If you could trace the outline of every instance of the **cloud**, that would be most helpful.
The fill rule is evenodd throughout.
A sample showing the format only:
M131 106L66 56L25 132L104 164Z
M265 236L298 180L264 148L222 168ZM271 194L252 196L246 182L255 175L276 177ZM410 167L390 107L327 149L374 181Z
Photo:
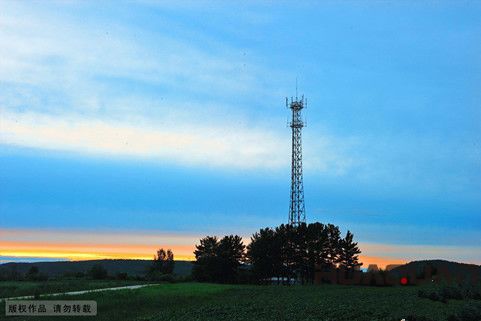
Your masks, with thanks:
M24 147L55 151L75 152L82 155L116 157L129 157L159 160L178 165L249 169L260 169L275 170L288 167L290 163L290 138L287 130L282 133L259 127L253 127L226 120L213 124L209 121L205 124L191 120L178 123L170 122L170 118L163 121L152 121L139 117L129 120L117 120L85 117L74 114L53 116L30 112L14 112L1 110L0 129L0 142L5 145ZM335 139L325 135L310 144L306 147L314 152L306 158L306 168L314 172L334 175L343 175L352 162L335 149Z
M0 127L0 138L3 144L36 148L74 152L95 155L129 156L145 158L162 159L169 162L187 165L199 165L244 168L278 168L288 164L288 145L280 138L266 131L248 128L223 126L209 127L196 124L180 124L180 126L164 124L158 127L146 121L142 124L133 124L128 122L108 121L97 119L89 119L76 116L54 117L36 113L15 113L3 112Z
M17 113L1 110L0 129L0 140L2 144L7 145L34 148L55 151L65 151L94 156L127 157L154 159L182 165L250 169L263 169L274 170L288 167L290 163L290 143L288 133L281 133L262 128L240 125L228 121L220 122L216 125L185 121L178 124L166 121L152 122L138 117L133 121L105 120L97 118L87 118L76 115L60 115L53 116L29 112ZM343 156L333 149L334 144L327 135L312 143L307 147L321 154L311 153L306 161L306 167L314 171L335 175L344 174L350 160L343 161Z

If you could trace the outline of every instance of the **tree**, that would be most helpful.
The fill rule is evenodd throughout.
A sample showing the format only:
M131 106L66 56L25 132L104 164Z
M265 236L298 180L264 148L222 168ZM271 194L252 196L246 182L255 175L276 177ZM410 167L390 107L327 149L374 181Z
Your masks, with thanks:
M340 232L339 227L332 224L327 224L328 241L326 247L327 260L326 262L327 266L335 267L339 261L340 244L341 236L340 238L341 233Z
M294 232L294 226L287 224L288 225L282 224L275 229L277 238L280 244L281 269L280 273L283 280L285 279L289 282L292 277L294 277L294 261L295 249L292 235Z
M250 243L247 247L247 253L240 237L232 235L226 236L219 240L214 236L208 236L202 239L194 252L196 259L193 271L193 278L199 281L230 283L238 281L241 266L245 261L252 266L251 273L258 282L265 282L276 277L289 283L293 277L302 283L314 281L316 270L320 268L335 268L339 266L352 270L361 265L358 259L359 249L353 239L352 233L348 231L346 237L342 239L339 227L332 224L324 224L317 222L308 225L304 223L296 225L282 224L274 229L270 228L261 229L252 235Z
M197 261L201 258L208 257L212 257L216 256L218 245L219 245L218 240L216 236L206 236L206 237L200 240L200 245L196 245L196 249L194 252Z
M292 243L293 248L292 267L294 272L298 277L303 285L308 277L309 267L307 245L307 227L306 223L301 223L297 226L293 226L290 230L289 238Z
M280 243L276 239L276 235L275 231L269 228L265 228L253 234L251 238L251 242L247 247L247 253L248 261L253 267L254 278L258 281L264 281L269 278L276 276L279 277L281 270L280 264L281 260L280 255L281 250Z
M307 246L308 268L308 272L309 278L313 283L315 275L316 268L323 268L330 265L329 262L329 248L328 250L329 237L327 228L324 224L317 222L308 225L307 230Z
M259 281L274 277L281 277L289 282L293 276L302 283L306 282L313 282L315 277L315 273L318 268L335 268L340 262L342 241L340 235L339 227L332 224L325 225L321 223L317 222L309 224L302 223L298 225L282 224L274 229L266 228L261 230L253 235L247 251L248 262L252 264L252 270L256 279Z
M157 251L156 255L154 255L154 260L152 268L153 271L157 271L162 274L172 274L173 272L175 262L174 259L174 255L171 249L169 249L166 251L162 248Z
M245 255L245 247L240 236L233 235L223 237L220 241L214 236L208 236L200 240L200 244L196 245L196 249L194 252L196 259L194 263L193 274L194 279L201 281L228 283L236 282L239 266L244 261Z
M339 240L339 246L339 256L338 260L340 267L344 267L347 271L351 271L358 267L362 265L362 264L359 260L358 256L361 252L357 245L359 244L353 241L353 234L348 230L345 238Z
M219 242L216 236L207 236L200 240L200 244L196 246L194 253L196 260L193 267L192 274L193 278L198 281L203 282L217 282L218 276L221 273L217 256L219 244Z
M238 269L242 262L244 262L245 256L245 246L242 241L241 237L237 235L229 235L231 236L226 236L220 240L219 245L217 249L217 255L219 262L221 266L220 282L225 283L234 283L237 279L237 275Z

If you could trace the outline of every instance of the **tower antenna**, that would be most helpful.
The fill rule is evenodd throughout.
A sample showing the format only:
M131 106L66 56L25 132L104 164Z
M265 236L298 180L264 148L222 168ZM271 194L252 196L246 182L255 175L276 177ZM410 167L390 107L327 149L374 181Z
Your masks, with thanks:
M298 79L296 75L296 101L298 97Z
M302 119L301 111L304 107L304 96L299 100L297 97L297 77L296 80L296 100L291 99L289 106L292 111L292 120L289 124L292 129L292 147L291 170L291 189L290 196L289 219L289 224L294 225L298 225L303 222L305 222L305 211L304 194L303 179L302 156L302 128L304 127L304 123Z

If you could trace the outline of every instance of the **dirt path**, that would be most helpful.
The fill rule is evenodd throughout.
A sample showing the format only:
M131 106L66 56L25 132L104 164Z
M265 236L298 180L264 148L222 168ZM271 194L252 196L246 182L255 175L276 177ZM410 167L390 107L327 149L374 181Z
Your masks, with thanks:
M95 289L76 291L67 292L59 293L52 293L40 294L40 297L45 298L43 297L50 296L71 295L76 295L88 293L92 292L111 291L116 290L133 289L137 289L149 286L154 286L160 284L144 284L140 285L134 285L118 287ZM13 297L7 298L0 298L0 302L2 302L6 300L27 299L34 299L34 298L35 297L32 295L28 296Z

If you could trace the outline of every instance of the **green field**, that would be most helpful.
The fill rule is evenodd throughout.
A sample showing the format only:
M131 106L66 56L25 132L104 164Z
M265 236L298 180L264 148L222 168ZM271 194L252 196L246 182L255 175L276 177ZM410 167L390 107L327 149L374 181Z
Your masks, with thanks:
M96 300L98 304L98 317L79 317L82 320L248 320L400 320L410 315L424 316L434 320L447 320L447 316L461 310L465 304L476 304L480 303L457 300L449 300L447 304L417 297L418 287L368 287L329 285L317 286L263 286L186 283L158 285L135 290L110 291L73 296L55 297L55 299L69 299ZM8 320L66 320L64 317L33 317L23 318L9 317ZM0 307L1 318L6 318L3 303Z

